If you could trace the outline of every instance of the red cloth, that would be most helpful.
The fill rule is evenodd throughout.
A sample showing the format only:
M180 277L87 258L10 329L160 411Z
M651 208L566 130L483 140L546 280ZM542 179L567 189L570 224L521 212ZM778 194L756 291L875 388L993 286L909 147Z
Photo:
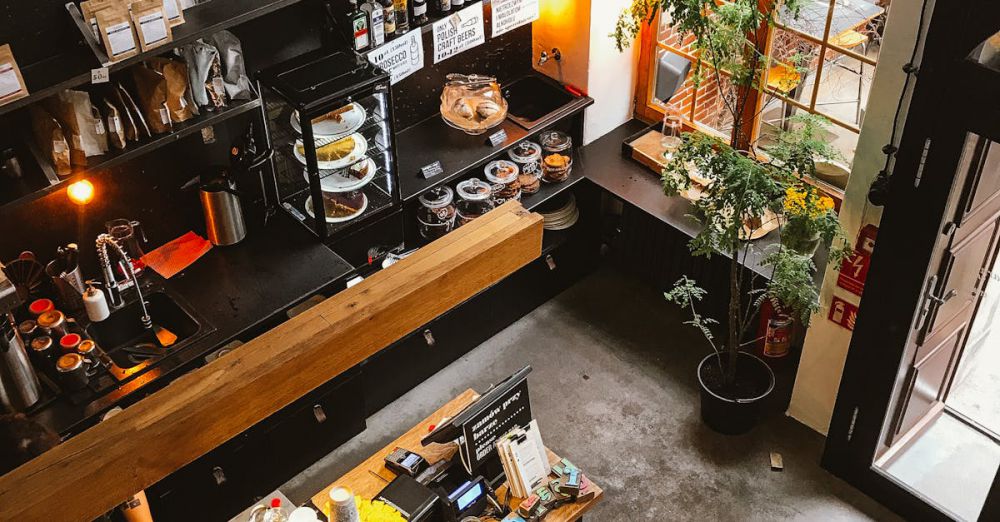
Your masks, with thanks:
M188 232L182 236L161 246L143 256L141 260L165 278L169 279L192 264L212 248L212 244L204 238L193 232Z

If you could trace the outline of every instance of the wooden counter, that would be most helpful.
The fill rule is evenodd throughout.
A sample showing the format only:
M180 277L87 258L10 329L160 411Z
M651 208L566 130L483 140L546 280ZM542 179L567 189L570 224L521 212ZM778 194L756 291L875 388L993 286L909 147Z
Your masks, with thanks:
M429 427L440 423L441 418L452 417L477 398L478 394L472 389L466 391L443 406L420 423L313 496L312 503L322 511L327 503L330 490L336 486L344 486L363 498L372 499L397 475L384 465L384 457L398 447L417 453L430 463L452 456L457 448L453 445L432 445L424 448L420 442L423 436L429 432ZM603 491L598 485L591 483L596 495L585 501L566 504L548 514L545 518L545 522L569 522L578 520L602 499ZM547 449L549 461L554 464L562 458ZM503 486L497 491L499 498L504 498L507 486ZM515 508L522 499L512 498L509 505Z

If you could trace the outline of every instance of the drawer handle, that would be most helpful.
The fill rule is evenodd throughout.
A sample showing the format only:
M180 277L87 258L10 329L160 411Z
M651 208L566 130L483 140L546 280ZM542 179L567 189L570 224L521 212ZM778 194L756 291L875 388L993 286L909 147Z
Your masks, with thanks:
M212 469L212 474L215 481L218 486L221 486L226 483L227 479L225 475L224 471L221 467L217 466Z
M550 271L554 271L557 267L556 263L554 259L551 254L547 254L545 260L546 262Z
M314 417L316 418L317 422L322 423L326 422L327 416L321 405L314 405L313 410Z
M427 346L432 347L437 343L432 332L430 329L425 329L423 333L424 338L427 344Z

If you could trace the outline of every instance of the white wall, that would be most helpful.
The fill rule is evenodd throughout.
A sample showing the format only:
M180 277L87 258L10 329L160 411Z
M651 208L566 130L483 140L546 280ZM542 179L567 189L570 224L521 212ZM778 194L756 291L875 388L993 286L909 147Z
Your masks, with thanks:
M889 142L893 117L902 93L905 75L900 68L909 61L916 37L921 5L921 0L893 0L877 68L848 186L840 217L849 237L854 238L865 224L879 224L881 209L867 204L867 190L886 161L881 148ZM857 306L861 298L838 287L836 267L828 267L821 293L822 310L813 317L803 350L788 414L819 432L825 435L828 431L851 338L851 332L827 320L831 299L835 295ZM902 130L908 99L904 104L899 126ZM928 14L933 8L932 0L927 6Z
M581 89L595 99L595 104L587 110L584 137L585 144L593 141L632 118L635 81L637 70L638 50L636 45L622 53L617 50L611 37L619 13L630 4L632 0L541 0L541 19L534 24L534 58L536 62L541 51L559 48L564 56L561 62L551 61L535 69L553 78Z

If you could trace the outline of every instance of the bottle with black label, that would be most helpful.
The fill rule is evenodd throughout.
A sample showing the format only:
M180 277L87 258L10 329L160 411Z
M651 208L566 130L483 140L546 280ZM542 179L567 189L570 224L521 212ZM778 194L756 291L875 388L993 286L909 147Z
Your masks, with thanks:
M465 0L451 0L451 6L453 11L461 9L464 5L465 4Z
M449 14L451 10L451 0L434 0L437 6L438 10L442 14Z
M427 0L412 0L413 22L416 27L427 23L429 20L427 12L428 10Z
M377 0L366 0L360 8L365 12L369 19L371 46L373 49L380 46L385 43L386 38L385 34L384 13L382 7Z
M408 4L408 0L394 0L396 19L396 34L403 34L409 31L410 27L409 23Z
M350 24L352 43L354 50L359 52L367 49L371 46L369 26L369 17L358 5L357 0L349 0L350 4L348 19Z
M393 38L397 33L395 9L393 0L379 0L383 11L384 27L384 31L386 40Z

